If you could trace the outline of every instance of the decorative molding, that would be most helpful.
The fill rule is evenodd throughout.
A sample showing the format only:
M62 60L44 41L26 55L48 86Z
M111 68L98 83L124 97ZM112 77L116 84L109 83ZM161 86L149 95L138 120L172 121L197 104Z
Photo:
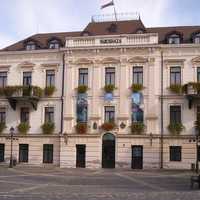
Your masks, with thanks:
M58 68L60 65L60 63L44 63L40 65L45 68L51 67L49 68Z
M89 59L85 58L81 58L77 59L74 63L74 64L79 65L86 65L93 64L93 61Z
M25 61L21 63L18 65L21 69L28 69L33 70L33 69L35 66L35 64L31 62L27 61Z
M128 60L129 63L147 63L148 61L148 59L144 57L138 56L134 57L133 57L129 59Z
M68 120L73 120L75 118L71 115L66 115L64 118L64 120L70 121Z
M102 64L115 64L120 63L120 60L112 57L108 57L106 58L105 58L102 60L101 61Z
M166 64L175 65L183 65L185 61L185 59L168 59L164 60L165 65Z
M0 65L0 71L9 71L9 70L11 66L12 65Z
M196 57L191 60L192 64L200 64L200 56Z

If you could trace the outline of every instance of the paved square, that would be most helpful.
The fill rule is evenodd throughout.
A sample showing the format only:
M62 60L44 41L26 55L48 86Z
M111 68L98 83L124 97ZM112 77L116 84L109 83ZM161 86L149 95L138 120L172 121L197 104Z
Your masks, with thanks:
M195 189L193 190L190 189L190 179L191 173L182 171L148 171L116 170L108 170L98 169L94 170L84 169L70 169L46 168L16 167L12 169L8 169L7 167L0 166L0 200L80 200L155 200L195 200L200 199L200 190Z

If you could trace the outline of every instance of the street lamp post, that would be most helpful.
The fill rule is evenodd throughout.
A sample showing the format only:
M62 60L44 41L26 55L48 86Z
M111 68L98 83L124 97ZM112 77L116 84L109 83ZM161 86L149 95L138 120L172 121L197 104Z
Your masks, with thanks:
M12 127L10 128L10 132L11 146L10 159L10 163L9 167L12 168L13 166L13 140L14 132L14 128Z

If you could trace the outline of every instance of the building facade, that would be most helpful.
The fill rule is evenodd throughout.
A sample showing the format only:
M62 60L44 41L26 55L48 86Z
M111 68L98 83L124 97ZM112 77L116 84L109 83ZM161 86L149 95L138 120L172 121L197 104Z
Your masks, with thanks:
M199 98L200 64L200 27L178 27L146 28L140 19L114 22L92 22L81 32L38 34L1 50L0 55L0 120L1 125L0 146L0 153L1 161L6 163L10 158L10 142L9 131L10 127L15 127L14 148L13 155L20 164L27 164L36 165L51 164L65 168L71 167L104 168L131 168L135 169L164 168L190 169L192 164L200 160L200 151L197 135L198 131L195 127L195 122L199 120L200 106Z

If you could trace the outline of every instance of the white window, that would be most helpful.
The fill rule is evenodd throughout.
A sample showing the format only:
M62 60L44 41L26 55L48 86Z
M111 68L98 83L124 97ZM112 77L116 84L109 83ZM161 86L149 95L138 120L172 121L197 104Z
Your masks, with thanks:
M30 42L26 44L26 50L31 51L31 50L35 50L36 48L36 44L34 42Z
M60 47L60 45L58 41L56 40L52 40L49 44L49 48L52 49L59 49Z
M169 44L180 44L180 36L176 34L173 34L169 36L168 41Z
M194 43L196 44L200 44L200 33L198 34L196 34L194 38Z

